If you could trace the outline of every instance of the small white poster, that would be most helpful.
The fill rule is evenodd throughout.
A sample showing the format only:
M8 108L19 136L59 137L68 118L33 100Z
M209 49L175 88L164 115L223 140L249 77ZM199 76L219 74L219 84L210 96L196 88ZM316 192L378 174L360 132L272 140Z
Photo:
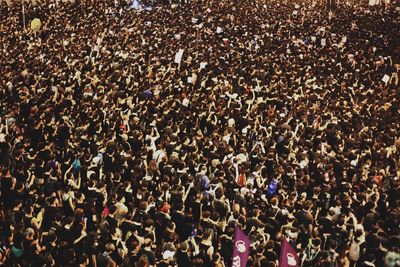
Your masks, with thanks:
M174 61L175 63L180 64L181 62L184 51L184 49L178 49L180 50L176 53Z
M386 85L390 79L390 76L386 74L385 74L382 79L382 80Z

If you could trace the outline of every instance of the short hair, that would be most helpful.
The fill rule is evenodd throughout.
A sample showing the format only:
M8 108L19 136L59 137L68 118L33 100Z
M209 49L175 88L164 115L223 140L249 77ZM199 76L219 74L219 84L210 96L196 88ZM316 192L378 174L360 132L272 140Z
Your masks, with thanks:
M115 245L112 243L107 243L105 247L105 249L107 252L111 252L115 251Z
M25 237L30 237L34 235L35 233L35 232L33 228L27 228L25 231Z

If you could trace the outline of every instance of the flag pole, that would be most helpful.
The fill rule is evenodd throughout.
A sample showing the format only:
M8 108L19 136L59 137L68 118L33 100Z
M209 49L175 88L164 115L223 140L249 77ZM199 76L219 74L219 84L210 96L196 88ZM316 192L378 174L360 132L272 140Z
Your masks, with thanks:
M22 4L22 9L23 23L23 28L25 31L25 13L24 0L21 0Z

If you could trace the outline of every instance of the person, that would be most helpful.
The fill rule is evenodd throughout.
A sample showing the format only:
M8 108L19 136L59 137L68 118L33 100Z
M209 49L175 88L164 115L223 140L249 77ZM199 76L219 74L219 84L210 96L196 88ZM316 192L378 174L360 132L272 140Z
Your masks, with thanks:
M108 243L105 248L105 252L101 253L98 254L96 260L96 265L105 267L108 266L117 266L115 262L110 255L115 251L115 247L113 243Z
M190 266L191 264L191 262L188 254L189 250L188 252L189 247L187 242L186 241L181 243L179 249L177 250L176 257L176 261L178 266L181 267L186 266Z
M25 237L22 242L23 252L23 262L29 266L36 266L41 265L41 260L39 256L41 249L37 239L36 238L34 229L28 227L25 231Z

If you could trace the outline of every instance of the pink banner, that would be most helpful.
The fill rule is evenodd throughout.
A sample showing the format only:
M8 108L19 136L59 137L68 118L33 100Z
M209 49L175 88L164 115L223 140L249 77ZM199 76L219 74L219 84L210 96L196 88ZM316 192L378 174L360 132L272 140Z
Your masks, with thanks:
M284 236L281 243L281 250L279 263L279 267L300 267L300 263L299 259L295 250L285 238Z
M236 229L234 239L234 248L232 262L232 267L245 267L247 263L249 254L250 246L250 241L246 234L242 232L242 230L238 227L236 227Z

